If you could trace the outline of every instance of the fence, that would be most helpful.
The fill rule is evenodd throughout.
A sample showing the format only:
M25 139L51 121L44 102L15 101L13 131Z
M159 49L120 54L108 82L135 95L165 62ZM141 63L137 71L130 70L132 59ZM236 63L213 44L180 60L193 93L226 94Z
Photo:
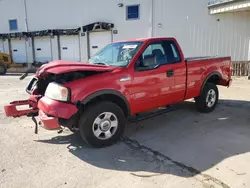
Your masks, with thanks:
M240 61L238 62L232 62L232 75L235 76L248 76L250 73L249 69L250 67L250 61Z

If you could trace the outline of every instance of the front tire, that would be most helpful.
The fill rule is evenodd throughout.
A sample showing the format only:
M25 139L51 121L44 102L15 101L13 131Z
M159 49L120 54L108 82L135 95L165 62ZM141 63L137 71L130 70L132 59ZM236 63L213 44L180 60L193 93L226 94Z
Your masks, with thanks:
M198 111L205 113L207 113L212 112L215 108L218 102L219 94L219 93L218 89L216 85L212 83L207 83L203 89L199 97L195 98L196 106Z
M114 103L107 101L102 101L102 102L90 105L82 114L79 123L79 131L82 138L86 143L92 147L99 148L109 146L117 142L122 135L124 131L125 127L125 117L124 113L120 107Z

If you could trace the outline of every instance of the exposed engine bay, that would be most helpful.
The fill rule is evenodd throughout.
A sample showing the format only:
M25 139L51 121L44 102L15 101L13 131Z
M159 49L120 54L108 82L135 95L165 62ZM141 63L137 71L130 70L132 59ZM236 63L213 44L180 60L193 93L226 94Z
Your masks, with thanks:
M42 77L36 78L33 79L29 84L26 91L31 94L32 92L36 92L32 94L40 95L44 95L44 94L49 83L54 82L60 84L68 83L69 82L80 79L97 74L100 74L100 72L94 71L77 71L73 72L70 72L59 74L48 73Z

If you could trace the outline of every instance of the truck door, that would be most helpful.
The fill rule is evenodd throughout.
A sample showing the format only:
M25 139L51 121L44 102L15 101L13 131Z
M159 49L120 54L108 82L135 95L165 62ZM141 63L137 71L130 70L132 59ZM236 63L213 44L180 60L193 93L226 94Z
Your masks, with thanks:
M186 88L186 64L184 59L182 59L175 41L171 40L165 40L161 42L166 56L166 64L163 66L166 71L166 79L164 84L163 82L163 86L167 85L169 84L168 79L171 79L170 78L174 80L174 82L171 88L171 93L166 92L162 91L161 93L162 101L163 103L168 104L178 102L184 100L185 96ZM171 98L168 97L170 96Z
M148 45L145 50L136 62L133 75L133 79L130 86L128 87L131 97L131 108L135 114L136 113L153 109L164 105L162 104L167 102L166 98L170 100L172 93L174 85L174 77L170 75L172 72L168 72L169 76L167 78L167 70L171 71L173 69L167 65L167 61L165 51L161 40L158 42L154 42ZM165 98L163 103L162 98Z

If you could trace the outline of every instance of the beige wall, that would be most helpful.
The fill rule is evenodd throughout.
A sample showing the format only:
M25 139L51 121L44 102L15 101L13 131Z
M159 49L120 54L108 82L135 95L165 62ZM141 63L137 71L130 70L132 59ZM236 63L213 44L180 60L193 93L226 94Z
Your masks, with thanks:
M108 22L114 23L116 29L118 29L118 34L114 36L114 40L118 40L125 39L129 38L146 37L150 36L151 26L150 19L151 21L151 4L151 0L106 0L108 1L100 0L52 0L27 0L28 24L30 30L39 30L51 28L59 29L62 28L74 28L86 25L95 22L99 21ZM136 4L140 4L140 19L131 21L126 21L126 5L133 5ZM123 2L124 7L118 7L118 2Z
M154 36L172 36L177 38L184 51L185 56L215 55L224 56L232 56L233 60L249 60L249 48L250 26L250 12L243 12L227 13L216 15L210 15L208 10L206 1L194 0L185 1L181 0L155 0L154 15ZM158 23L162 23L162 27L158 27Z
M250 12L234 12L215 15L210 15L208 9L206 0L112 0L26 0L27 4L28 26L30 31L49 29L74 28L98 21L111 22L115 24L115 29L118 29L118 34L112 36L114 41L132 38L137 38L155 36L163 36L176 37L184 51L185 56L217 55L222 56L232 56L233 60L250 60ZM9 32L8 20L18 18L18 23L19 31L26 31L25 22L25 14L23 0L0 0L0 33ZM126 21L126 5L132 5L135 4L140 4L140 19L131 21ZM87 60L87 46L86 37L81 36L81 60ZM55 47L53 57L58 57L57 51L55 42ZM124 7L117 7L120 2L124 3ZM162 24L160 28L158 24Z
M24 4L24 0L0 0L0 33L10 33L9 28L9 24L8 20L13 19L17 19L18 28L18 32L22 31L26 31Z

